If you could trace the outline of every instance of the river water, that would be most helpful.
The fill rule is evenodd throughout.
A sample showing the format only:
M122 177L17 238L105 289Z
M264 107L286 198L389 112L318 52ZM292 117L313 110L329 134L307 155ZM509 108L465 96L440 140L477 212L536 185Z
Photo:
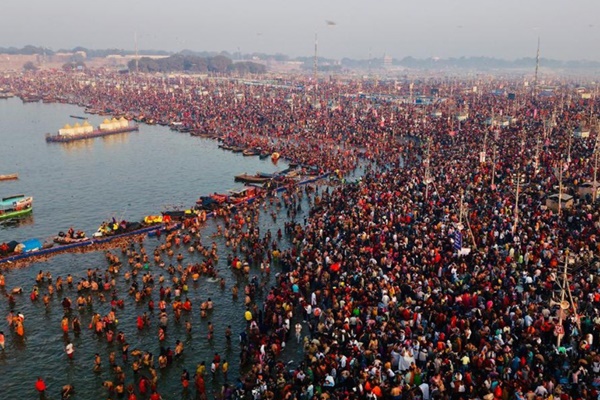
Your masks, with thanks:
M191 206L199 196L239 187L233 180L234 174L277 171L287 167L282 161L276 166L269 161L223 151L217 147L217 142L171 131L166 127L141 125L140 131L66 144L44 142L45 132L54 132L63 125L82 121L71 119L69 115L84 115L82 108L61 104L23 103L18 99L0 100L0 174L19 173L19 181L0 182L0 197L21 193L35 197L33 216L15 224L3 224L0 228L0 242L33 238L46 240L71 226L91 234L101 222L112 217L134 221L170 206ZM84 330L80 336L63 336L60 324L63 314L60 302L65 295L74 302L77 297L76 289L66 289L60 296L55 293L48 310L41 301L33 302L28 297L39 270L50 271L54 278L71 274L77 279L86 276L86 268L99 268L102 272L107 265L103 253L63 254L22 269L4 271L7 289L22 287L25 293L18 296L14 310L25 315L25 340L20 340L13 335L5 322L0 322L0 328L6 335L6 349L0 352L0 399L35 398L34 382L37 376L42 376L48 385L49 398L58 399L61 386L68 383L75 385L77 399L95 399L108 398L101 382L114 379L108 363L109 351L120 353L120 348L96 337L87 327L92 315L91 310L73 312L80 317ZM218 267L227 284L223 291L217 283L202 279L191 286L188 295L194 308L189 318L193 325L192 335L187 335L183 326L170 322L165 346L173 349L177 338L185 343L184 356L164 371L159 371L159 390L165 400L182 398L179 375L185 367L192 376L199 361L205 361L209 367L213 354L218 351L230 364L230 381L238 377L239 348L237 339L228 347L223 334L227 325L231 325L235 337L245 328L243 288L247 280L227 270L225 260L228 253L220 239L208 238L216 230L214 221L209 221L202 235L203 243L218 240L220 259ZM136 317L148 309L135 303L127 294L128 284L121 273L117 278L117 291L125 301L125 309L117 312L119 330L124 331L131 348L148 350L159 356L156 316L149 330L140 332L136 329ZM207 319L199 318L199 303L209 297L215 301L215 309ZM222 377L211 380L209 372L206 386L209 396L222 385ZM102 371L98 374L92 372L94 353L100 353L103 361ZM286 359L299 359L301 350L291 344L286 351ZM75 347L74 360L67 360L63 346L71 340ZM93 311L105 315L110 309L109 304L95 301ZM261 226L274 232L279 226L270 218L262 218ZM0 316L6 316L10 310L8 302L3 297L0 301ZM207 341L207 325L209 321L215 326L215 338ZM149 252L159 244L157 238L147 238L145 244ZM234 300L231 295L232 285L240 286L240 299ZM133 383L131 368L125 365L126 383ZM104 117L88 116L92 125L97 126ZM184 264L198 260L185 252ZM285 210L280 210L278 222L282 227ZM151 272L158 275L164 271L152 265ZM44 285L40 293L48 291Z

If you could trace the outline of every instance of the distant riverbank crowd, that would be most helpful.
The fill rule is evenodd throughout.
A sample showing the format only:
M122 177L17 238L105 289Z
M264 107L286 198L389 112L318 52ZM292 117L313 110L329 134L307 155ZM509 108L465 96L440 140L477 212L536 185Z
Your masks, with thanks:
M234 399L487 399L591 399L600 395L600 287L597 279L600 218L594 194L580 192L580 184L594 180L597 129L589 118L598 114L597 100L581 98L572 85L557 85L551 95L543 96L515 81L490 81L473 90L472 83L425 80L420 83L330 80L313 89L309 81L251 84L242 82L170 77L39 73L0 80L14 92L37 93L114 114L169 123L180 122L196 132L214 132L224 141L278 152L291 161L346 175L361 166L365 173L356 181L341 179L331 186L292 187L281 196L222 212L218 219L226 248L199 243L202 222L190 221L183 230L167 235L156 250L132 242L119 254L107 253L107 270L89 270L85 279L70 284L78 289L78 299L65 305L65 331L81 330L76 309L103 298L114 303L113 312L94 316L89 328L104 340L119 342L121 354L98 354L93 368L109 365L115 378L104 383L109 398L160 399L159 372L185 351L181 342L171 350L163 344L172 324L183 323L191 306L184 297L189 283L204 275L220 280L213 265L226 252L232 273L249 275L242 293L233 288L231 296L244 296L244 308L239 311L247 326L238 339L230 330L209 333L240 341L240 380L227 380L228 369L239 367L217 355L181 375L182 397ZM115 318L136 318L121 307L123 298L129 295L156 317L151 323L161 347L160 355L143 348L133 352L114 324ZM259 231L260 207L286 210L288 218L278 233ZM205 262L185 265L183 256L171 267L165 265L179 247L203 254ZM37 279L38 295L45 302L48 291L59 292L64 284L42 275ZM291 343L302 348L303 360L287 365L281 358ZM430 105L416 105L416 93L429 93L436 89ZM301 223L294 216L304 200L312 207ZM130 287L129 294L115 292L115 279L125 279ZM207 393L206 380L223 382L219 393ZM11 328L22 329L24 322L17 313L9 316ZM140 331L150 324L147 312L137 318ZM164 269L162 279L146 270L148 264ZM263 283L268 274L275 274L276 285L267 288ZM563 195L557 207L548 202L551 193ZM212 301L202 301L201 313L211 313ZM19 294L7 293L9 303ZM591 136L581 134L591 126Z

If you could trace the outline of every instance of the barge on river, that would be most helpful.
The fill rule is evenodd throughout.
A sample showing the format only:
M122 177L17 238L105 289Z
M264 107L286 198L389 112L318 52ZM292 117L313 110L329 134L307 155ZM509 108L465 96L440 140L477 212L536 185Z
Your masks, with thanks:
M82 124L76 123L72 126L68 124L58 131L56 135L46 134L46 142L69 142L77 140L87 139L128 132L139 130L139 125L131 123L123 117L119 119L114 118L111 120L106 119L96 130L90 125L88 121L84 121Z

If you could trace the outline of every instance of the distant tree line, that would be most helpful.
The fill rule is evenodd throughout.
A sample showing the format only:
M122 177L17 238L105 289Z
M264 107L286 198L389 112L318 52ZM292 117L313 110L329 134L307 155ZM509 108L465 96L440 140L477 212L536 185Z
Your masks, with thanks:
M255 59L281 61L298 61L303 63L303 69L313 69L314 58L310 56L291 58L283 54L249 53L249 54L222 52L215 52L184 50L177 54L168 51L152 50L139 50L138 55L143 56L158 55L174 57L168 64L180 65L175 69L169 69L158 63L148 61L147 70L151 71L174 70L184 70L198 72L221 72L223 61L208 62L217 57L224 57L230 60L251 60ZM399 59L393 59L391 65L413 69L477 69L481 70L521 68L535 68L535 58L531 57L508 60L491 57L464 57L440 59L436 58L428 58L418 59L410 56ZM27 45L21 48L11 47L0 47L0 53L14 55L42 55L51 56L57 53L75 53L81 51L86 53L86 58L101 58L111 55L133 56L136 51L119 49L89 49L81 46L70 49L61 49L56 51L40 46ZM383 65L383 58L357 59L343 58L341 62L323 57L318 57L318 66L320 71L332 71L342 69L359 69L378 68ZM565 61L541 58L540 67L551 69L600 69L600 62L587 60ZM237 70L243 72L260 73L264 67L250 61L242 61L226 65L233 71ZM189 58L186 68L182 69L180 60L181 56Z
M51 56L57 53L73 53L81 51L86 53L86 58L102 58L111 55L119 55L123 56L130 55L134 55L135 51L119 49L90 49L83 47L76 47L72 49L61 49L55 51L47 47L34 46L32 45L27 45L22 48L10 47L0 47L0 54L21 55L42 55ZM171 52L156 50L142 50L138 51L138 55L168 55L173 53Z
M180 53L167 57L158 59L147 57L141 57L138 61L132 60L127 64L130 71L136 71L136 67L139 72L157 73L155 72L179 72L202 73L235 73L242 74L246 73L255 74L261 74L266 72L266 68L264 65L247 61L234 63L230 58L222 55L217 55L213 57L206 57L191 55L185 55Z
M431 58L419 59L411 57L404 57L406 58L392 60L392 65L402 67L413 69L477 69L481 70L496 69L519 69L523 68L532 69L535 67L536 61L534 57L528 57L511 60L507 60L490 57L465 57L441 59L437 58ZM565 61L542 58L540 60L540 66L551 69L569 69L600 68L600 62L583 60L581 61ZM375 58L364 60L357 60L346 58L342 58L341 65L345 68L360 68L364 69L369 68L380 68L383 64L383 58Z

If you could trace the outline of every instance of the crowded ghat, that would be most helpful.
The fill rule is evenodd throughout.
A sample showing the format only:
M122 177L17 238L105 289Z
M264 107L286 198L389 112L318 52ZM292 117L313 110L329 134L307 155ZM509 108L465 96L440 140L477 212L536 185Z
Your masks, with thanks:
M187 220L179 230L161 236L152 248L140 238L106 251L103 263L57 278L33 265L30 286L13 288L10 270L4 270L0 280L10 311L1 344L25 340L30 317L19 313L19 304L32 301L65 309L63 318L48 323L64 341L64 360L79 357L71 338L90 334L112 346L87 360L87 374L101 374L105 397L111 399L424 399L597 399L600 385L600 289L597 278L599 213L596 201L597 136L597 99L568 81L546 82L546 88L507 78L468 80L428 78L413 82L332 79L318 84L301 79L278 82L115 74L99 71L79 74L42 72L0 78L0 84L17 93L36 93L48 100L79 104L94 112L122 116L148 123L182 124L193 134L209 134L227 143L279 152L286 160L333 173L334 179L305 187L293 185L245 206L219 209L213 221ZM186 354L186 345L170 333L175 329L196 333L202 323L202 334L192 340L209 341L219 337L239 343L239 355L226 361L217 351L211 359L178 361ZM209 298L192 297L194 281L211 278L228 297L239 298L237 315L245 328L240 332L212 327L219 319L219 305ZM77 398L78 387L67 379L58 387L47 387L41 370L39 378L27 377L41 398ZM152 348L133 348L119 326L127 321L156 343ZM176 368L180 391L165 392L161 375ZM278 229L265 231L258 226L261 218L271 219ZM226 286L225 276L237 276L243 284ZM217 227L211 239L202 234L208 223ZM301 357L285 355L298 348Z

